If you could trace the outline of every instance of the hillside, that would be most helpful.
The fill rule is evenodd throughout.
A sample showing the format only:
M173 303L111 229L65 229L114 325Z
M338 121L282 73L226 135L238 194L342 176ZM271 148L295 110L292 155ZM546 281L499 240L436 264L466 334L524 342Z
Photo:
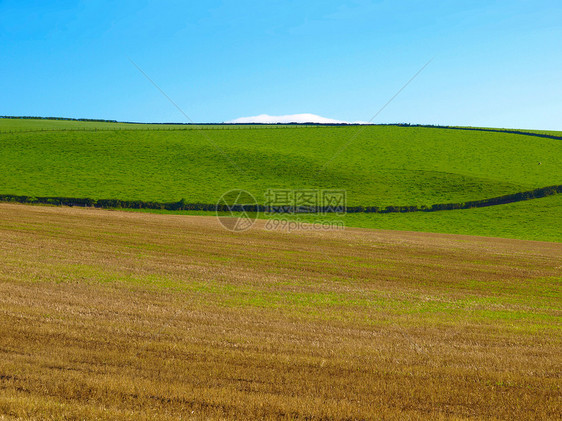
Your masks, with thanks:
M482 199L562 183L562 155L559 140L508 134L439 129L377 126L373 127L247 128L220 130L176 127L173 131L149 130L141 125L130 125L134 131L107 130L112 123L63 122L67 131L11 133L2 135L0 184L4 193L43 196L58 196L175 201L184 198L189 202L215 203L223 192L238 188L248 190L261 201L266 188L335 188L348 190L348 205L417 205ZM69 131L75 125L98 126L104 131L94 132ZM44 126L61 122L41 121ZM0 132L8 121L0 120ZM23 120L25 125L35 122ZM116 124L120 129L128 125Z
M562 140L511 133L424 127L374 126L351 127L311 126L186 126L43 120L0 119L0 194L173 202L184 198L186 202L214 204L223 193L232 189L245 189L263 204L267 189L342 189L347 191L347 205L352 206L428 206L438 203L456 203L495 197L562 183ZM348 217L349 224L372 227L392 227L371 216ZM552 235L537 238L515 232L508 236L519 238L552 239ZM446 232L455 232L455 226L464 226L461 216ZM542 135L557 136L558 132L537 132ZM414 225L396 223L410 230ZM496 219L505 211L496 209ZM546 199L532 206L543 206Z

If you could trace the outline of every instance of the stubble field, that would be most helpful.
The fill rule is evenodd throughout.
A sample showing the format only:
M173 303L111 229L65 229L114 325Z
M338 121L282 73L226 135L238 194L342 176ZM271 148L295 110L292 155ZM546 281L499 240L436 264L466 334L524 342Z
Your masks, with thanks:
M215 218L0 204L0 415L30 419L222 419L226 418L349 419L555 419L561 412L561 302L562 244L554 243L436 234L349 229L342 231L268 231L261 220L250 231L234 234L221 227Z

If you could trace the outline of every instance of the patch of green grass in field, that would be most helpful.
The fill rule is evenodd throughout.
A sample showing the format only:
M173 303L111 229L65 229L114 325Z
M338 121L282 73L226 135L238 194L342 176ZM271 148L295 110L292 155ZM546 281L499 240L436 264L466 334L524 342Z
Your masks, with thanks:
M395 213L384 214L362 213L351 213L339 216L334 214L318 215L301 214L297 215L285 215L267 216L260 213L259 218L265 218L307 223L340 223L347 227L444 233L508 238L529 240L562 242L562 195L548 197L515 203L479 208L431 212ZM217 215L213 212L195 211L133 210L128 211L141 212L210 216ZM239 213L223 213L219 216L240 216Z
M562 195L558 195L549 197L502 205L480 208L448 211L382 214L347 214L342 219L346 226L395 230L433 232L510 238L519 239L562 242Z
M368 312L383 312L393 317L406 317L413 315L428 317L436 317L436 321L443 315L453 318L462 316L465 321L502 321L508 324L513 320L528 322L531 329L543 323L559 324L561 318L557 313L558 307L543 305L543 295L540 288L503 288L499 285L488 285L486 291L487 297L478 296L458 298L450 297L444 292L428 298L427 294L412 293L404 294L373 290L368 291L358 290L354 293L352 289L345 293L322 291L297 292L289 288L285 291L280 283L270 286L234 285L225 281L213 280L188 282L163 275L148 274L142 275L104 269L90 265L76 264L72 265L57 265L50 268L58 274L56 282L119 284L130 285L133 289L138 287L200 295L201 300L214 302L221 307L235 308L247 307L276 309L295 316L314 313L316 318L333 320L338 319L345 320L352 317L352 313L361 310ZM560 298L560 279L543 279L537 281L552 292L555 300ZM464 293L482 293L480 286L466 281ZM533 286L537 280L528 280ZM495 289L498 293L497 297L492 296Z
M246 189L263 203L266 190L272 188L289 189L318 188L347 190L348 205L427 205L487 198L562 183L562 157L559 140L499 133L412 127L375 126L371 127L243 127L222 129L218 126L208 126L202 132L189 126L152 126L68 121L0 119L0 133L16 126L18 130L58 128L62 131L42 131L2 134L0 146L0 192L7 194L127 199L131 200L174 201L185 198L187 202L215 203L222 193L232 189ZM101 131L79 131L98 127Z

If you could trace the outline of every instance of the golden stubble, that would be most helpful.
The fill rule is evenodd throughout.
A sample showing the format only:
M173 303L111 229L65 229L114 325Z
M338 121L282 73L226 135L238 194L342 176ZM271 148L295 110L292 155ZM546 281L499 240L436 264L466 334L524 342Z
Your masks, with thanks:
M310 419L555 419L560 413L560 283L562 268L562 246L554 243L420 233L348 229L341 231L268 231L261 220L248 232L230 233L215 218L1 204L0 217L0 415L28 419L229 419Z

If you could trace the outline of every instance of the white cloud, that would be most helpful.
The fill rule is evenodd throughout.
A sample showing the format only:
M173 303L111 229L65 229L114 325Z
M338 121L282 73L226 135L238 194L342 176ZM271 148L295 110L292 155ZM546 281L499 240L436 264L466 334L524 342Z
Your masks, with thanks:
M243 117L228 121L226 123L246 124L251 123L274 124L280 123L284 124L291 123L310 123L333 124L367 124L369 123L360 121L352 122L331 119L308 113L298 114L278 116L272 116L265 114L249 117Z

